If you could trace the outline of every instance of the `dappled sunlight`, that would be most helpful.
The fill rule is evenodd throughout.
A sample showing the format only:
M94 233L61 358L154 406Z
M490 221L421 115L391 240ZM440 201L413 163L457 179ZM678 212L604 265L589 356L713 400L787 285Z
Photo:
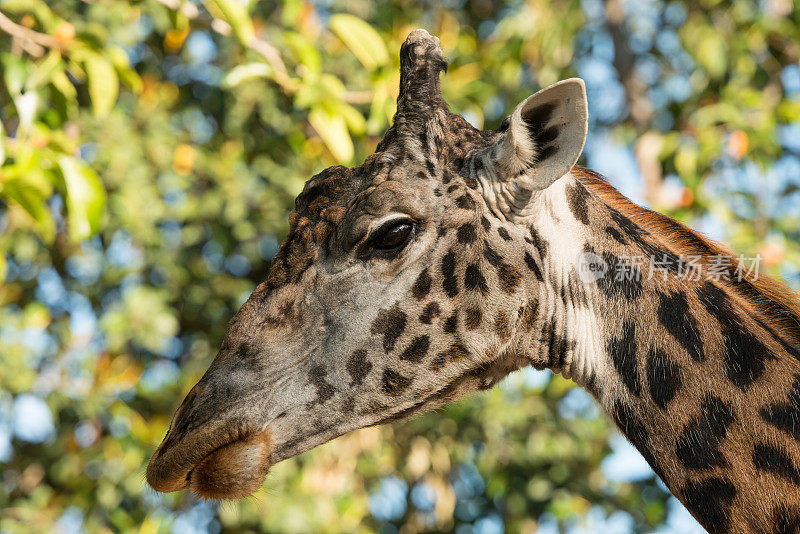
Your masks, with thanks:
M0 2L0 86L0 419L0 532L83 532L359 532L556 533L701 532L698 524L657 478L641 455L609 424L593 396L556 374L527 367L511 374L496 387L402 422L357 430L272 467L260 489L246 499L222 503L197 499L185 491L160 495L145 484L146 463L169 428L172 414L217 354L230 319L267 275L288 227L287 217L306 180L328 166L357 164L373 152L397 108L399 47L411 29L424 27L438 36L450 66L441 88L451 107L478 128L497 128L518 102L557 80L579 76L587 83L590 131L582 159L633 200L673 216L746 255L763 257L763 271L800 287L800 89L798 5L785 0L758 2L604 1L383 3L120 0L73 2Z

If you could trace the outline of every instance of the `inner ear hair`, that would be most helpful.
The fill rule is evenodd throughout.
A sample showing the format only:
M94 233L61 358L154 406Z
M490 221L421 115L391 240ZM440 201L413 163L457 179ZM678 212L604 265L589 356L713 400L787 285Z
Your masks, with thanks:
M570 170L577 161L583 149L588 129L588 114L585 85L580 78L570 78L545 88L528 98L516 107L510 117L509 127L499 143L490 152L488 159L497 180L515 184L514 189L531 191L545 189Z

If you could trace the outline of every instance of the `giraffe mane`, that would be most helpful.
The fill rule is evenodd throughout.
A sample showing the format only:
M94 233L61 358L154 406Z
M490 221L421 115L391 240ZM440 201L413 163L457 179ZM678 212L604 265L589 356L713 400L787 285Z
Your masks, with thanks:
M728 247L711 239L663 214L644 208L631 201L614 188L602 175L589 169L575 166L571 173L578 178L584 186L602 200L609 209L620 213L657 241L659 246L676 255L685 257L696 256L701 258L700 264L707 267L709 257L722 255L730 259L733 266L737 265L737 258ZM800 361L800 301L793 291L784 283L762 274L755 275L747 270L742 270L742 279L719 280L715 283L722 285L736 297L740 304L749 307L754 316L766 317L768 325L757 319L766 330L776 337L788 352Z

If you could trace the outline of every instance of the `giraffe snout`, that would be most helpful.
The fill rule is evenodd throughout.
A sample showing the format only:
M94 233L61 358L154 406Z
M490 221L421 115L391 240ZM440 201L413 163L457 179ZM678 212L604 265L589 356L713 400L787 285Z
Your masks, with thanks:
M250 495L260 487L270 467L273 444L271 431L266 428L252 405L234 394L227 380L209 379L209 373L191 390L177 411L165 438L151 458L146 471L147 482L154 489L163 493L189 489L198 496L211 499L240 498Z

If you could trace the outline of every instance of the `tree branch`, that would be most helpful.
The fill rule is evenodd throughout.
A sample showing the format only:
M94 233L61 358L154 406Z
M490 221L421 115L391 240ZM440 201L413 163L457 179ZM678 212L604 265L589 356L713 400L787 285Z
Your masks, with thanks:
M61 48L61 46L54 37L33 30L15 23L0 11L0 30L11 36L16 40L19 40L21 47L30 54L36 57L41 57L45 52L45 48Z
M658 159L660 144L656 135L645 133L653 114L652 106L646 95L647 87L635 74L635 57L628 44L628 37L624 29L625 9L622 0L605 0L606 18L614 46L613 65L624 88L630 114L630 118L640 138L635 148L635 156L644 181L646 198L651 204L661 197L663 182L661 165Z
M245 46L263 57L274 73L274 80L286 94L293 94L297 92L299 83L291 77L278 49L267 41L254 35L245 45ZM179 11L189 19L196 19L200 14L198 8L193 4L179 0L156 0L161 4L174 11ZM362 104L372 102L372 91L360 91L354 92L348 91L344 97L345 101L352 104ZM211 28L223 35L228 35L233 31L227 22L212 15Z

